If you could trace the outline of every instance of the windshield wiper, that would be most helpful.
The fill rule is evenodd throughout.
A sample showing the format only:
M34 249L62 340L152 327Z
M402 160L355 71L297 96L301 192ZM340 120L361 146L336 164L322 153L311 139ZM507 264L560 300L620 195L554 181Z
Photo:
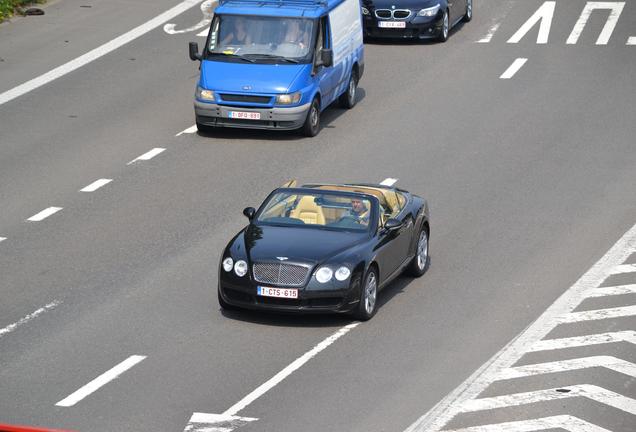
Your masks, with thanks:
M230 57L234 57L251 63L253 63L256 61L242 55L236 54L227 53L221 52L212 52L209 54L214 55L218 55Z
M295 64L299 63L299 61L295 59L277 55L267 54L246 54L253 58L260 59L273 59L280 60Z

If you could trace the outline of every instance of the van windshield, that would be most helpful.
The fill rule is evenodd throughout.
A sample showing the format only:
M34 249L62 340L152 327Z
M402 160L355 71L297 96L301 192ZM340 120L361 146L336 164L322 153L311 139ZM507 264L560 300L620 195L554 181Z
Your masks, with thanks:
M216 59L231 61L245 61L259 63L309 63L312 59L312 45L314 26L314 21L310 19L235 15L217 15L213 22L207 50L207 56Z

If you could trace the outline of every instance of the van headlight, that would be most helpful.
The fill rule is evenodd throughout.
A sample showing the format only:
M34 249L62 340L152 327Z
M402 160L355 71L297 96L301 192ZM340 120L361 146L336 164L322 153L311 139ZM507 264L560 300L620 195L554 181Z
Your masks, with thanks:
M248 268L247 263L243 260L238 260L234 265L234 271L237 276L242 277L247 273Z
M214 101L215 99L215 95L213 91L211 90L203 89L202 87L198 86L197 86L195 94L195 97L198 99L208 101Z
M321 267L315 274L316 280L321 283L325 283L329 282L332 278L333 274L333 271L328 267Z
M301 92L294 92L296 93L276 95L276 104L279 105L290 105L299 103L301 98Z
M419 16L427 17L431 17L435 16L438 12L440 8L440 4L438 4L434 6L429 8L422 9L416 14Z

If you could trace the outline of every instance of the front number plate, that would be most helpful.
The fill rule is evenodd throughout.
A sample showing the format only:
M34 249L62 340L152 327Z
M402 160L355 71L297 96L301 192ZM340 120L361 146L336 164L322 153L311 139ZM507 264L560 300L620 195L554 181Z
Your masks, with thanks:
M260 120L261 116L259 112L246 112L232 111L228 111L230 112L228 114L230 118L241 119Z
M379 21L377 25L381 28L405 28L407 24L403 21Z
M260 296L272 297L283 298L298 299L298 290L296 289L277 288L258 286L257 289L257 294Z

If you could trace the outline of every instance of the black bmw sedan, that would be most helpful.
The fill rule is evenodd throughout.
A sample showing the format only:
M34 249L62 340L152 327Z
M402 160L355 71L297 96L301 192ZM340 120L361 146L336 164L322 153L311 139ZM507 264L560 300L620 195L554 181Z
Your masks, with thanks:
M378 185L321 185L279 188L273 191L258 210L248 207L244 211L250 223L232 239L223 252L219 268L218 300L222 308L243 308L293 312L325 312L352 313L357 319L366 320L375 315L378 292L406 269L415 278L425 273L429 265L428 244L430 229L427 204L425 200L400 189Z
M362 0L362 9L364 32L366 38L402 38L435 39L444 43L448 38L450 29L462 20L467 22L472 19L473 9L473 0Z

